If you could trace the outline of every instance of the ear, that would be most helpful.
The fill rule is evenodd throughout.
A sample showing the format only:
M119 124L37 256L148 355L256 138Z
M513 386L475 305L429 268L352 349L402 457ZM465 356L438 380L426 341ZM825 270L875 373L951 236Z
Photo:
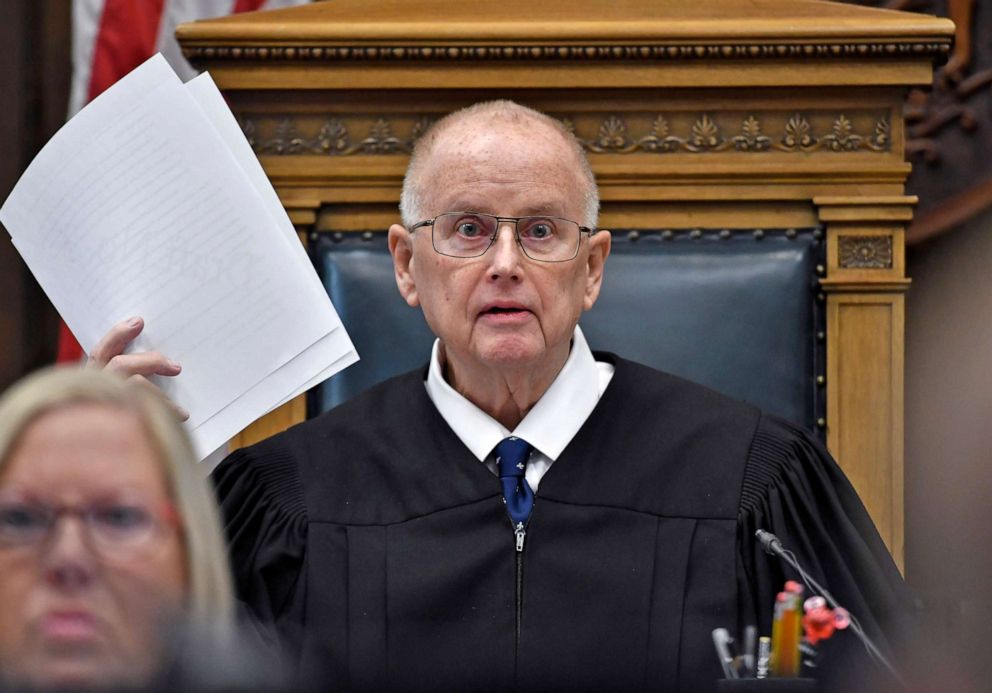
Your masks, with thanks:
M586 259L587 267L585 294L583 305L584 310L590 310L597 300L601 287L606 260L610 252L612 239L611 233L607 230L601 229L589 237L589 252Z
M419 306L419 299L413 274L413 239L410 233L403 225L393 224L388 231L388 246L393 259L395 280L400 294L411 307Z

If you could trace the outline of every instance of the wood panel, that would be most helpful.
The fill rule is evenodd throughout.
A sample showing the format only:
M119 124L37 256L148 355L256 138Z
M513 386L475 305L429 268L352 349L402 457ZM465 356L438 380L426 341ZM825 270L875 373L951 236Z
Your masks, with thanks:
M903 521L903 376L904 295L899 294L839 293L829 296L827 307L828 354L827 359L828 415L828 447L838 460L871 514L880 533L902 570L904 550ZM849 354L860 354L861 358L844 358Z
M305 420L306 416L306 395L301 395L284 404L250 425L231 440L228 447L232 451L242 447L250 446Z

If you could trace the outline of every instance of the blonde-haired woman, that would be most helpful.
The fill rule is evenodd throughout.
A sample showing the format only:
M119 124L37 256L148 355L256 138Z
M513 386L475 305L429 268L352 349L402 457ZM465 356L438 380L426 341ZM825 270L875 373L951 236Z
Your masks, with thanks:
M0 678L14 684L35 687L141 686L156 679L168 658L163 632L169 626L192 623L199 631L224 632L231 628L233 609L231 578L216 505L203 471L196 464L189 441L173 410L149 388L104 372L76 368L46 370L26 378L0 398Z

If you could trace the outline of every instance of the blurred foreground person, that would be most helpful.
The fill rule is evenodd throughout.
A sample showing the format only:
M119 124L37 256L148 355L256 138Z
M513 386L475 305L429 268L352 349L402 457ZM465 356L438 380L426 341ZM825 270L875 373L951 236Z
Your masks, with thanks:
M150 390L107 373L75 369L53 369L26 378L0 399L0 672L4 685L17 689L140 688L157 685L173 663L165 642L181 628L189 633L230 632L232 621L231 581L215 503L179 421L163 400Z

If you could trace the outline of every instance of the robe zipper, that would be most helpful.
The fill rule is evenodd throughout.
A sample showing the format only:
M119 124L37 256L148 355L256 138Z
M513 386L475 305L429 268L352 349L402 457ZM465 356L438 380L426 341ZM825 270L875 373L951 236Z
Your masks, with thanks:
M521 633L522 609L523 575L523 553L526 534L526 527L523 522L519 522L515 525L511 522L515 537L516 580L515 619L515 646L514 651L515 669L518 661Z

